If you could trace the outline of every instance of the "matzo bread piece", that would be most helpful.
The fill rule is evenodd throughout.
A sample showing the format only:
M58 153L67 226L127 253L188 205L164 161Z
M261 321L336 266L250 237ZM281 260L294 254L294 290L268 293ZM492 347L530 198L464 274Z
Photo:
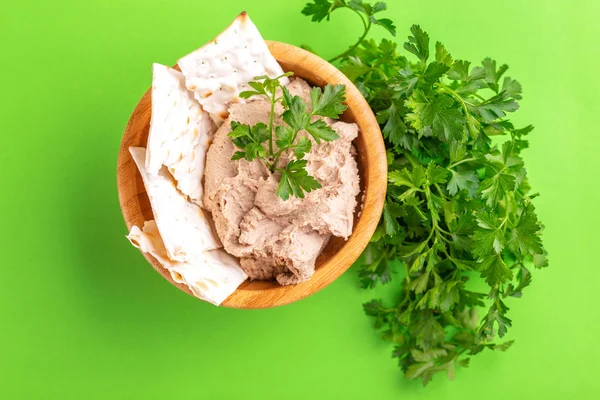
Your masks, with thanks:
M248 83L258 76L266 75L272 78L282 75L284 71L269 51L267 46L256 27L244 11L216 38L204 46L185 56L177 62L185 77L187 89L193 91L194 95L205 111L209 112L214 121L219 125L228 117L227 109L232 102L242 101L239 97L239 92L250 89ZM280 82L286 86L290 81L284 76Z
M157 176L162 166L166 166L177 182L177 188L194 202L200 206L203 192L202 181L204 170L206 153L214 135L215 127L208 113L204 112L191 93L185 87L185 81L182 73L166 66L154 63L153 68L152 93L152 112L145 164L147 172L153 176Z
M198 257L185 262L180 262L169 259L164 243L160 235L155 220L144 222L143 231L138 226L133 226L130 233L127 237L133 245L145 253L151 254L163 267L169 271L174 281L187 285L193 294L197 297L216 305L220 304L237 289L240 284L248 278L241 268L238 260L221 249L202 252Z
M222 247L221 243L211 226L210 217L207 212L186 198L176 187L173 179L165 167L159 170L158 175L154 176L147 173L145 166L146 149L139 147L130 147L130 152L141 174L150 201L154 216L168 255L171 260L186 261L199 256L202 252Z

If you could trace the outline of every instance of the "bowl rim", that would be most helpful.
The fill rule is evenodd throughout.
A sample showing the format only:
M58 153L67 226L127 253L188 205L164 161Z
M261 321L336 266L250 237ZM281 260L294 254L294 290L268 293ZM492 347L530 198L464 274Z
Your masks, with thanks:
M285 70L292 70L288 65L295 65L295 74L304 79L305 74L314 74L314 78L308 78L312 84L323 86L328 83L346 85L348 113L353 114L350 118L359 125L361 138L364 142L365 153L356 158L363 170L362 208L354 211L358 214L350 237L332 256L322 262L308 281L293 286L281 286L273 282L257 281L246 281L220 305L233 308L268 308L289 304L307 297L328 286L351 266L358 258L369 242L379 222L384 203L387 184L387 161L383 137L375 116L368 104L356 86L336 67L312 53L298 47L280 42L267 40L266 42L272 54ZM128 231L140 217L143 225L144 219L139 201L129 204L134 199L145 193L145 188L138 185L139 172L133 164L134 173L131 175L133 161L127 148L136 145L131 141L137 137L140 130L149 125L151 105L151 88L149 88L136 105L128 121L121 141L117 164L117 186L120 206ZM175 282L168 271L164 268L150 254L141 253L157 272L172 284L192 296L192 293L186 285ZM129 185L135 185L134 195ZM300 69L306 72L297 74Z

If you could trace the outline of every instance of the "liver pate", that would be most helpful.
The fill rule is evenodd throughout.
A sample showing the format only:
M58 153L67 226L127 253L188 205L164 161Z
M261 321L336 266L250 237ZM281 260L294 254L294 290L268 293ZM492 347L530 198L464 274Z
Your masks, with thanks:
M316 259L332 235L347 238L352 234L353 218L359 187L359 178L354 148L350 142L359 135L357 125L322 117L341 137L333 142L323 142L317 145L306 132L299 132L312 141L312 151L306 155L308 173L318 180L323 188L307 193L304 199L292 197L285 201L276 196L276 192L279 181L279 173L272 174L261 161L230 160L236 149L227 134L231 131L231 121L252 125L269 120L269 102L262 99L246 103L233 104L229 110L229 119L217 130L213 143L208 151L205 173L204 205L212 213L217 232L227 252L241 259L241 266L251 279L275 279L282 285L294 284L307 280L314 272ZM310 105L310 86L302 79L295 79L287 86L291 93L300 96ZM285 166L289 160L285 154L280 161L280 167ZM284 124L280 118L275 118L275 125ZM281 115L282 109L278 104L277 115Z

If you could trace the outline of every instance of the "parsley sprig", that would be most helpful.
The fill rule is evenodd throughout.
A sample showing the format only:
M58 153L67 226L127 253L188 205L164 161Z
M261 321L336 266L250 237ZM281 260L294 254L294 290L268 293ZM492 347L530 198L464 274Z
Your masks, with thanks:
M346 51L330 59L330 62L345 58L360 46L370 31L372 25L379 25L395 36L396 34L396 27L390 19L384 18L378 18L377 14L387 9L386 3L380 1L373 4L365 3L361 0L335 0L331 1L327 0L313 0L315 2L306 4L301 13L311 17L311 21L319 22L325 19L329 21L331 13L335 10L345 8L351 10L360 17L364 31L355 44L354 44Z
M365 252L359 275L362 286L366 288L388 283L398 274L399 301L390 305L376 299L364 305L364 311L375 319L375 327L383 331L383 338L395 344L393 356L397 357L406 377L428 383L436 373L443 372L453 379L456 366L468 366L471 356L486 349L507 350L513 341L498 343L512 323L508 315L507 298L520 297L532 280L531 267L542 268L548 264L540 236L542 229L532 201L537 195L531 193L521 152L528 147L527 136L534 127L516 128L507 117L518 109L522 94L521 84L506 75L508 66L486 57L479 66L463 60L455 60L442 43L436 42L432 49L429 35L416 24L403 47L410 59L400 53L397 44L387 39L377 42L361 37L359 43L337 57L341 69L359 88L376 114L386 143L389 169L389 183L381 221ZM327 19L337 8L350 7L350 2L319 0L307 5L302 11L316 21ZM386 7L357 2L366 10ZM369 11L359 11L363 22ZM484 310L483 318L478 317L478 310Z
M306 131L318 145L322 141L333 141L340 137L323 119L316 119L312 117L324 117L337 118L346 110L344 85L326 85L323 91L319 86L310 90L311 104L310 111L301 96L292 95L286 87L281 85L279 79L293 74L289 72L275 78L264 76L258 76L248 85L253 89L239 93L241 98L248 99L254 96L263 96L270 102L269 125L260 122L252 126L235 121L231 121L231 131L228 135L237 148L242 149L234 153L232 160L244 159L251 161L258 159L262 160L271 172L281 172L281 178L276 194L285 201L291 196L304 198L306 192L321 188L321 184L306 171L307 161L302 158L311 151L312 143L306 135L298 138L300 131ZM278 103L282 104L284 110L281 117L284 123L275 127L276 107ZM284 168L278 167L281 156L288 153L293 154L296 159L290 159Z

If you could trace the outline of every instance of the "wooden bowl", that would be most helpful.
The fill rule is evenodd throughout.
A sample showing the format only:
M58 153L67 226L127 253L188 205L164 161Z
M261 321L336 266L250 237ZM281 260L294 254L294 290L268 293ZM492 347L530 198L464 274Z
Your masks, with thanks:
M354 142L358 153L358 161L362 189L355 215L354 231L347 241L334 236L317 260L315 274L307 281L293 286L281 286L275 282L265 281L246 281L229 297L221 305L236 308L269 308L295 302L320 290L335 280L353 264L367 245L379 222L383 207L387 184L387 166L385 149L380 129L373 112L357 88L346 76L333 66L316 55L292 45L267 40L270 51L285 71L293 71L295 75L314 85L322 87L329 83L346 85L348 108L341 118L347 122L357 122L361 132ZM135 225L142 227L144 222L154 218L141 177L129 152L128 147L146 147L151 115L151 91L147 90L131 115L123 136L118 159L117 182L121 209L128 229ZM187 286L174 282L168 272L151 256L144 253L145 258L163 277L183 291L191 295Z

